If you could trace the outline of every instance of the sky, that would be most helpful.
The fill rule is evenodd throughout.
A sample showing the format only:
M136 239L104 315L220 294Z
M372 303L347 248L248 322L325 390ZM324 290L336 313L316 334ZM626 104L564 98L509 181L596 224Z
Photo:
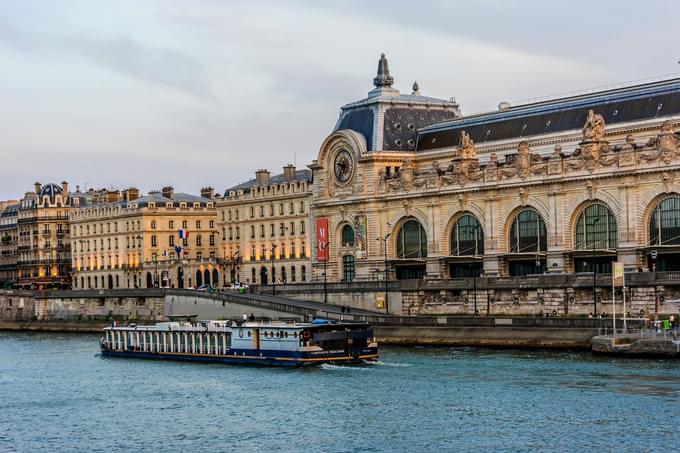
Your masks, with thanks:
M208 185L221 192L252 177L259 167L279 174L284 164L295 163L300 169L315 159L322 141L333 130L341 105L364 98L372 86L380 53L386 52L397 89L407 93L416 79L423 95L448 99L454 96L464 114L496 109L499 101L516 101L632 81L680 72L677 19L680 15L680 1L544 1L482 0L466 2L418 0L381 2L355 1L101 0L0 0L0 200L21 198L35 183L68 181L72 188L139 188L144 192L171 185L181 192L196 193Z

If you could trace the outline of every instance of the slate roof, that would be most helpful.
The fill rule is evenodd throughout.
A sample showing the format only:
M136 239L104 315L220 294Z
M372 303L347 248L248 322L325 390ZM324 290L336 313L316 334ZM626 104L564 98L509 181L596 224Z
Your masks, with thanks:
M680 114L680 78L667 80L602 91L529 104L492 112L469 116L429 126L422 129L418 132L416 150L420 151L437 148L457 146L460 140L460 131L465 130L475 143L532 136L581 129L586 121L588 110L592 109L597 113L602 114L608 126L625 122L658 118Z
M246 192L253 188L260 186L255 178L253 178L245 182L227 189L225 191L223 196L227 197L231 191L235 191L242 190ZM300 170L296 170L295 175L295 181L300 182L305 181L311 184L312 180L312 170L302 169ZM283 174L284 173L270 176L269 182L266 186L278 185L287 182Z

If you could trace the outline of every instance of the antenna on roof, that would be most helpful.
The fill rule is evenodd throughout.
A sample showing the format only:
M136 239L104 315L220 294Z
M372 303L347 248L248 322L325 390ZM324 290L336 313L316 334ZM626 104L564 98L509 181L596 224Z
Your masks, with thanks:
M294 153L294 160L293 165L296 166L296 153Z

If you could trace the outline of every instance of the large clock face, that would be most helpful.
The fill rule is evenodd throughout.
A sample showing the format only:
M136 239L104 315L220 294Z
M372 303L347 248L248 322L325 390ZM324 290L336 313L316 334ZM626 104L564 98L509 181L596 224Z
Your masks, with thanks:
M351 154L346 150L341 150L336 156L334 162L334 170L336 178L341 182L345 183L351 178L353 171L353 167L354 163Z

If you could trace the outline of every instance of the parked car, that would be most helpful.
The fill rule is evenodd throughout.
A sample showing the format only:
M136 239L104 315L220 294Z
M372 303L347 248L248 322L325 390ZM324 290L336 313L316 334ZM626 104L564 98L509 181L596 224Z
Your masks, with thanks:
M205 284L200 286L196 289L199 291L212 291L212 289L211 285L207 284Z

